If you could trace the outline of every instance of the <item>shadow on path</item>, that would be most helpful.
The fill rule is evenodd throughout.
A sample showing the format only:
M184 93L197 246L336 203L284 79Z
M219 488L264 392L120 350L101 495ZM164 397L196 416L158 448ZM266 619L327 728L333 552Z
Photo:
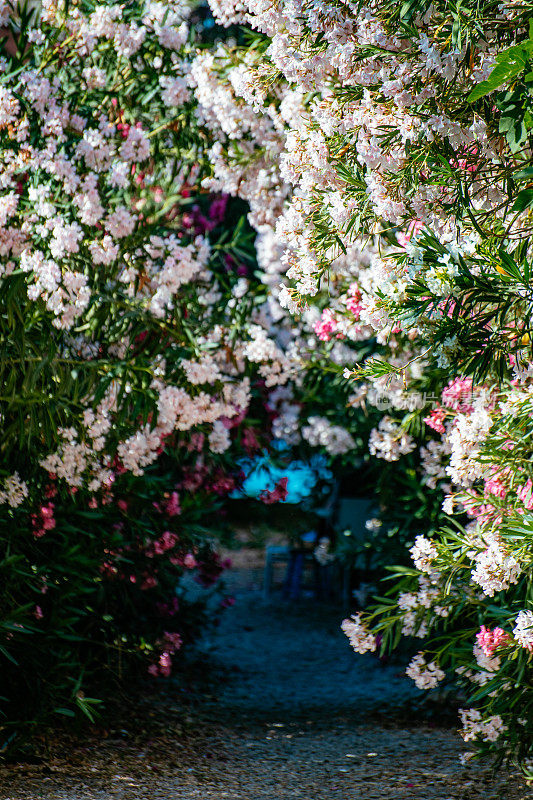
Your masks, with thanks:
M197 704L185 735L172 735L171 722L165 735L148 742L131 737L126 743L110 738L85 751L81 768L72 775L61 757L52 762L45 777L2 768L0 800L111 800L290 800L511 800L531 798L521 781L500 770L495 777L487 765L458 763L464 746L455 730L427 726L404 717L387 719L387 710L419 694L397 665L383 666L374 656L355 656L339 627L342 615L338 609L307 601L295 604L264 603L250 573L236 571L233 578L236 603L225 615L222 624L204 645L202 658L212 665L211 675L220 676L210 695ZM154 714L167 713L162 706Z

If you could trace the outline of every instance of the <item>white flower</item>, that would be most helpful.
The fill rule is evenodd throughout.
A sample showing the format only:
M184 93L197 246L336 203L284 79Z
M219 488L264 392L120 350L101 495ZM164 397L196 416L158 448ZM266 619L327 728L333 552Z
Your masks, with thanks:
M210 451L214 453L223 453L231 446L231 440L229 432L222 422L217 420L213 425L213 428L208 438Z
M386 415L381 419L377 429L375 427L371 432L369 442L369 450L371 454L388 461L398 461L401 455L407 454L414 450L416 446L411 436L404 431L401 426L390 416Z
M423 572L432 573L432 563L438 555L437 551L433 543L425 537L418 535L415 540L415 544L409 549L416 568Z
M341 455L355 449L357 445L350 433L345 429L340 426L331 424L326 418L317 416L312 416L307 419L308 424L302 428L302 437L312 446L322 446L332 455Z
M406 674L413 679L418 689L430 689L435 687L445 678L445 674L438 666L435 662L427 663L423 652L420 652L414 656L406 670Z
M158 79L163 91L161 95L163 102L167 107L172 108L181 106L190 99L190 93L187 80L183 77L179 76L174 77L168 76L162 76Z
M533 611L529 610L521 610L517 616L515 622L515 626L513 630L513 634L518 643L524 648L530 651L533 651Z
M150 156L150 141L143 130L132 125L128 132L126 139L121 146L120 151L120 156L126 161L137 163L145 161Z
M346 619L342 622L341 627L346 636L348 637L350 644L357 653L362 654L375 651L377 646L376 637L372 633L368 631L361 619L362 614L358 614L352 615L351 619Z
M459 713L463 727L462 736L465 741L470 741L481 737L483 741L490 742L496 741L507 728L503 723L501 716L495 715L483 719L481 713L476 709L460 709Z
M512 554L506 550L498 539L494 537L485 550L475 555L474 560L476 565L471 576L473 581L481 586L486 595L492 597L497 592L508 589L510 585L516 583L522 571L522 567Z
M28 487L26 482L20 479L18 472L15 472L4 480L4 486L3 490L0 490L0 503L7 503L12 507L16 507L22 504L25 498L28 497Z
M119 207L113 212L109 214L104 223L104 226L111 236L117 239L123 238L132 233L135 226L135 217L131 214L129 210L123 207Z

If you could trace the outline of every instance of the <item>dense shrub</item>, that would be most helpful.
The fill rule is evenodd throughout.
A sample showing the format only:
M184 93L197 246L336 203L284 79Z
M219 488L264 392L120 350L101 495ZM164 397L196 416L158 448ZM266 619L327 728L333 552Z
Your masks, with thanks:
M170 676L175 655L217 617L220 600L211 591L199 592L195 599L180 589L182 574L191 572L202 585L214 588L222 570L213 542L205 535L205 525L209 523L216 532L214 507L210 517L206 507L214 497L205 491L183 497L167 489L172 486L172 473L154 474L154 467L142 478L129 477L119 480L114 501L92 508L86 497L72 496L50 485L47 490L49 503L54 503L54 530L35 538L28 512L19 509L1 516L5 554L2 563L2 670L4 689L0 705L2 716L2 746L12 751L25 746L29 735L42 733L43 725L59 715L73 717L83 712L92 720L102 701L134 679L148 674Z
M370 410L369 454L393 466L393 485L405 487L396 499L382 480L387 517L414 510L407 528L416 568L405 575L391 600L381 603L372 633L358 618L345 626L357 650L376 649L376 632L388 648L402 632L416 638L436 634L407 670L419 686L429 688L448 676L466 686L472 706L462 712L464 738L501 757L514 758L527 768L532 739L527 709L530 699L532 611L530 505L530 338L531 69L530 8L528 4L370 3L235 3L212 0L213 12L222 25L247 24L257 31L246 46L200 55L192 69L202 122L219 135L210 153L212 176L204 185L237 194L250 203L250 220L259 232L258 256L272 289L272 300L295 315L296 344L302 357L343 374L351 386L350 409ZM316 416L304 435L333 444L337 436ZM327 348L311 339L309 327Z
M350 393L341 377L323 383L319 364L303 372L300 352L307 330L293 331L271 296L263 256L258 273L252 231L244 219L245 205L201 185L209 165L205 154L216 138L192 88L197 84L197 44L186 20L191 10L185 4L132 2L125 7L84 1L1 9L5 35L0 96L1 187L0 212L1 283L0 346L2 438L0 469L0 537L5 578L0 607L2 673L5 678L0 707L3 750L14 750L56 716L93 716L112 689L134 674L168 676L182 649L214 619L217 600L182 595L181 580L191 569L199 584L215 589L223 568L212 541L223 517L223 501L240 484L239 462L263 450L273 435L306 457L318 448L348 467L364 453L364 437L353 428L353 436L339 423L338 392ZM282 484L269 486L260 500L268 504L286 497Z
M215 588L223 567L212 542L220 520L220 502L238 485L237 457L264 447L271 433L263 401L273 387L288 381L287 360L269 337L259 310L265 292L253 275L252 243L238 204L198 189L204 139L196 124L186 77L190 50L186 6L132 3L125 7L86 2L1 10L6 30L0 91L2 300L0 346L2 438L0 469L0 535L3 577L0 612L3 689L0 704L2 749L15 748L56 715L92 714L114 686L133 673L169 676L176 654L215 618L218 601L182 596L181 577L191 570L202 585Z

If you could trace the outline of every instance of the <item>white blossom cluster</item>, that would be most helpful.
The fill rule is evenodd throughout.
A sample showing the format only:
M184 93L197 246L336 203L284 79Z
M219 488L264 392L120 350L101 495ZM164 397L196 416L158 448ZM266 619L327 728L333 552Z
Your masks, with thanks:
M484 741L495 741L507 730L507 726L503 725L503 720L500 715L494 715L484 718L479 710L475 709L461 709L459 713L463 727L461 734L465 741L471 741L480 738Z
M414 545L409 549L416 568L425 573L429 573L433 572L433 561L437 558L438 554L437 550L434 544L426 537L420 535L416 537Z
M424 653L419 652L411 661L405 673L414 681L417 688L426 690L434 688L445 678L445 674L434 661L427 662Z
M521 564L499 539L496 534L489 539L487 535L486 548L475 554L473 559L475 567L472 573L472 580L480 586L486 595L492 597L495 593L509 588L511 584L516 583L522 571Z
M444 618L449 615L449 598L444 597L442 576L438 573L433 571L430 575L420 575L418 579L418 591L400 593L397 601L398 607L401 612L402 631L403 635L423 638L427 636L429 629L429 622L438 617Z
M368 652L374 652L377 646L376 637L368 631L361 619L361 614L357 614L343 621L341 626L343 631L348 638L351 645L356 652L362 654Z
M138 475L159 456L167 438L176 432L201 431L206 450L220 455L230 448L232 420L243 418L251 401L251 375L257 375L269 390L290 384L295 375L294 358L273 330L270 312L259 307L249 313L248 280L231 276L222 286L213 265L216 258L209 232L197 233L180 209L180 201L199 189L199 149L185 156L183 146L172 138L189 128L193 91L210 94L216 87L209 54L194 60L187 20L191 5L181 0L136 2L127 7L103 2L87 7L77 1L45 4L30 33L32 44L27 61L10 75L7 59L0 63L5 76L0 91L0 135L4 144L0 161L0 252L3 258L0 273L4 294L13 273L24 275L26 292L38 314L57 330L54 340L66 362L100 376L107 388L103 395L99 384L78 402L69 423L56 430L56 447L39 455L41 467L73 487L111 488L116 455L120 467ZM237 138L247 133L264 138L272 126L239 107L227 133ZM211 118L200 101L197 117L208 127L223 120L227 94L220 87ZM6 479L2 502L18 505L27 485L16 476ZM262 208L267 209L272 181L261 172ZM149 413L131 412L141 395L150 399ZM246 86L246 70L234 75L234 85ZM150 93L149 107L138 99L145 86ZM148 366L143 355L144 345L155 354Z
M0 491L0 503L6 503L13 508L17 507L23 503L25 498L28 496L28 487L26 482L22 480L17 471L11 475L5 478L3 483L3 487Z
M411 436L404 431L401 427L392 417L385 415L380 421L379 426L371 431L369 442L369 450L371 454L388 461L395 461L399 460L400 456L411 452L417 447Z
M322 446L331 455L341 455L349 452L355 448L355 441L349 432L340 426L331 424L326 418L317 416L310 416L307 420L307 424L303 427L301 432L304 440L313 447Z
M532 652L533 650L533 611L529 610L521 610L517 616L515 622L515 626L513 629L513 635L520 646Z

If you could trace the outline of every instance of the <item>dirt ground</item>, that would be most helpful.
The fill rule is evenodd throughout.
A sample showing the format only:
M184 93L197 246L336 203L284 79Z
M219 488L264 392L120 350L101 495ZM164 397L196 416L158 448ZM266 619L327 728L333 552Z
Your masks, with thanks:
M408 800L524 800L533 797L518 777L501 770L493 774L489 765L471 761L463 767L458 758L466 748L455 730L416 713L418 692L397 664L383 664L373 656L355 656L338 626L343 615L338 608L306 599L290 604L277 600L265 604L260 589L260 563L235 568L231 579L236 601L215 633L204 642L197 662L212 675L201 696L191 692L186 681L174 683L149 701L143 700L114 727L93 731L85 740L70 746L58 737L46 762L0 767L0 800L224 800Z

